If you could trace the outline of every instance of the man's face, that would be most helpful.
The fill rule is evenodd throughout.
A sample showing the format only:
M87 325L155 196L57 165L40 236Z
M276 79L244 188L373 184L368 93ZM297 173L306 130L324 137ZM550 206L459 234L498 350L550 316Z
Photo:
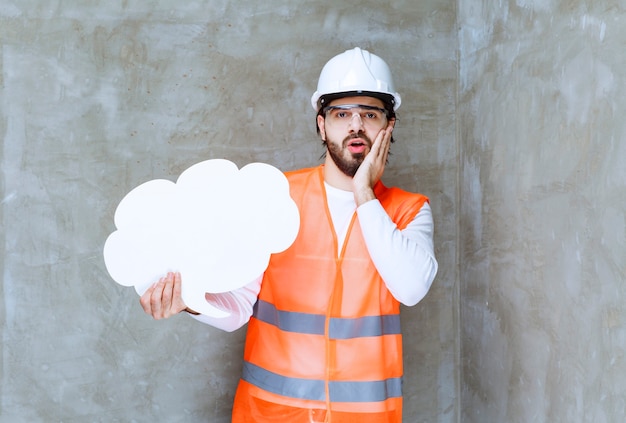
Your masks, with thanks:
M335 100L325 107L325 113L319 116L317 121L321 136L327 147L328 154L332 160L341 171L348 176L353 177L366 156L369 152L376 137L381 130L394 123L393 118L391 121L387 119L383 102L379 99L371 97L358 96L356 97L347 97Z

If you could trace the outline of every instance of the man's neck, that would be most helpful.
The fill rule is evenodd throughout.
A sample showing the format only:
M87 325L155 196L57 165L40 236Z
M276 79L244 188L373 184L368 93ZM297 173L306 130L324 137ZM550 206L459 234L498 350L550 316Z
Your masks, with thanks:
M327 153L325 160L324 171L324 179L326 183L333 187L346 191L353 191L352 177L348 176L341 171Z

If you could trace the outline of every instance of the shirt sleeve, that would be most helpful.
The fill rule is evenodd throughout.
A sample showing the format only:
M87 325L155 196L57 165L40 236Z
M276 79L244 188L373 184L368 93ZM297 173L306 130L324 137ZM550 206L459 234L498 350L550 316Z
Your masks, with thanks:
M437 273L438 265L434 254L433 237L434 226L430 205L425 203L417 214L404 230L400 231L388 215L378 200L372 200L361 205L357 210L360 225L371 259L392 295L403 304L409 306L417 304L427 293Z
M234 331L242 327L248 322L253 311L253 307L257 300L261 285L262 276L259 277L244 287L228 292L216 294L207 294L207 301L216 308L229 313L229 316L218 318L205 315L189 315L199 321L225 331L230 332Z

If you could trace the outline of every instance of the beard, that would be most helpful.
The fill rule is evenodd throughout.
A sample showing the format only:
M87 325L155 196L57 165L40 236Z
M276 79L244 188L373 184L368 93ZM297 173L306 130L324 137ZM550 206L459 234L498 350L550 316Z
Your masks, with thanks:
M355 138L359 138L365 142L368 148L371 148L372 143L368 136L362 132L346 137L340 144L329 140L324 141L329 155L335 164L341 172L350 177L354 177L355 174L365 158L366 153L351 153L347 147L350 141Z

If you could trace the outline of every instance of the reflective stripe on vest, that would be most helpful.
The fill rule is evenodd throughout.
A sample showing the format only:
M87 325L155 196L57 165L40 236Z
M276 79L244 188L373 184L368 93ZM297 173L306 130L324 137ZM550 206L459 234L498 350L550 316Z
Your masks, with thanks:
M368 337L401 334L400 314L395 315L367 316L356 318L330 318L329 329L329 339L350 339L362 337ZM274 305L262 300L258 300L254 307L253 314L259 320L277 327L283 331L317 335L325 335L325 316L321 315L277 310Z
M242 379L269 392L306 400L325 401L325 381L286 377L269 371L248 362L244 362ZM359 403L383 401L389 398L398 398L402 396L402 378L391 378L383 381L353 381L349 382L339 381L330 381L328 385L330 401L335 402L346 402Z

